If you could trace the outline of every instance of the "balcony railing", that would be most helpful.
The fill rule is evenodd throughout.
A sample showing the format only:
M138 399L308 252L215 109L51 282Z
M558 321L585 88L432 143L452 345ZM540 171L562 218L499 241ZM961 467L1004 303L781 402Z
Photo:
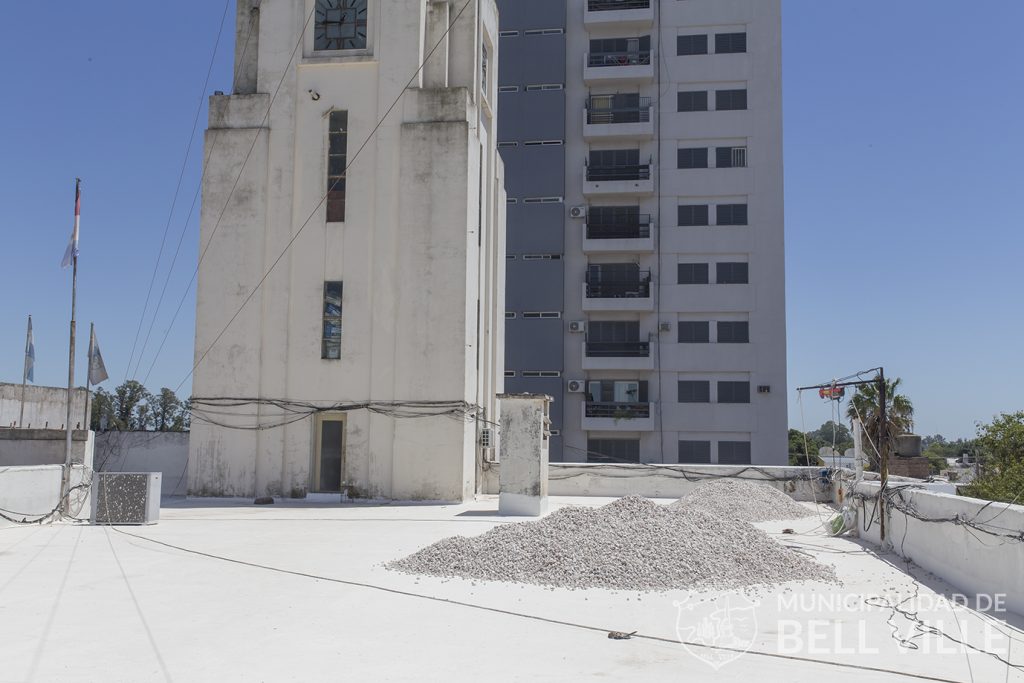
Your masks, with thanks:
M636 51L618 52L588 53L587 67L611 67L626 66L647 65L651 64L651 50Z
M586 344L586 357L623 358L647 358L650 354L650 341L616 342L588 342Z
M586 282L587 298L650 298L650 271L644 271L635 279L608 279L588 278Z
M586 239L645 239L650 237L651 218L650 214L641 214L636 221L594 222L588 221L586 227Z
M587 10L592 12L601 11L629 10L634 9L648 9L650 6L650 0L588 0Z
M585 407L585 417L590 418L608 418L623 419L650 418L650 403L591 402L586 402Z
M632 106L622 106L602 107L596 104L594 100L589 101L587 107L587 124L610 124L633 123L646 123L650 121L651 97L639 98L639 104Z
M638 165L627 165L605 166L588 165L586 169L586 180L591 182L600 181L620 181L649 180L651 176L650 173L650 164L640 164Z

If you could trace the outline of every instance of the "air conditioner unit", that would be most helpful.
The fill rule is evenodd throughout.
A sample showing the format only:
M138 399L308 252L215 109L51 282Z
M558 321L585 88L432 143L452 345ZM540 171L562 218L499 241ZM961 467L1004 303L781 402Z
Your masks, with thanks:
M586 330L586 321L571 321L569 324L569 333L584 333Z
M662 332L671 332L672 327L670 322L661 322L659 325L659 330Z
M575 206L570 208L570 217L576 219L581 219L586 217L586 206Z
M494 448L494 431L490 428L483 428L480 433L480 445L482 448L489 449Z
M159 519L161 487L161 473L97 472L93 475L91 497L91 514L90 519L93 524L110 525L132 525L155 524Z
M585 388L586 382L583 380L569 380L567 386L567 391L570 393L585 393Z

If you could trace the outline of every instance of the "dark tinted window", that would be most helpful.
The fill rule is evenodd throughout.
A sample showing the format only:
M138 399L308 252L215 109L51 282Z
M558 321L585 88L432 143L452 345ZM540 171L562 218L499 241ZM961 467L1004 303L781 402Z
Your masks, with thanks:
M747 167L746 155L746 147L716 147L716 168Z
M716 110L743 110L747 109L747 89L732 89L728 90L716 90Z
M587 461L592 463L609 462L613 463L617 462L636 463L640 462L639 453L640 442L636 439L587 439Z
M677 96L678 112L708 111L708 95L707 91L688 91L686 92L679 92Z
M747 51L747 36L745 32L737 33L720 33L715 35L715 52L720 54L725 53L743 53Z
M682 227L693 226L709 226L709 209L708 205L682 205L678 207L678 225Z
M678 462L682 464L709 464L711 461L711 441L680 440L678 446Z
M718 343L749 343L749 322L745 321L721 321L717 323L717 339Z
M678 324L678 339L679 343L706 343L710 342L709 333L710 326L709 321L680 321Z
M678 382L678 403L706 403L710 402L710 381L705 381L682 380Z
M708 168L708 161L709 157L707 148L683 148L678 150L678 169Z
M746 204L721 204L716 206L716 225L725 226L733 225L736 226L748 225L748 208Z
M718 403L750 403L750 381L720 381L718 384Z
M339 281L325 281L324 286L322 321L322 359L339 359L342 328L342 305L343 283Z
M677 36L677 56L708 54L708 37L705 33L700 35Z
M718 464L731 464L742 465L751 464L751 447L750 442L738 441L718 441Z
M329 116L327 179L326 222L341 222L345 221L346 189L347 142L347 111L332 111Z
M680 263L678 266L678 284L709 284L709 268L707 263Z
M749 281L749 264L745 262L723 262L716 264L716 282L719 284L747 284Z

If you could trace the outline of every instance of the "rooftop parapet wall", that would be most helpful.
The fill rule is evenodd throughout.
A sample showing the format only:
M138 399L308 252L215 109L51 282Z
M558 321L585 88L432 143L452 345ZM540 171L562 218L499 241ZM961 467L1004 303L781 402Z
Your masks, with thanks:
M39 386L29 384L24 389L25 406L24 413L24 425L42 429L47 425L51 428L61 428L67 421L67 388ZM8 427L17 423L21 414L22 384L0 383L0 427ZM72 420L77 424L84 420L86 393L85 388L76 388L73 393Z

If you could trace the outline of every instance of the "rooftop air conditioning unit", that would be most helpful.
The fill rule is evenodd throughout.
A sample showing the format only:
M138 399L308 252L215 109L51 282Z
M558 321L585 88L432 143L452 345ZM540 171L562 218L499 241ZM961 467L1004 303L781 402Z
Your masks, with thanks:
M161 486L161 473L97 472L93 475L91 497L92 501L90 519L93 524L108 525L141 525L158 523L159 517Z
M584 333L586 330L586 321L571 321L569 324L569 333Z
M585 390L585 380L569 380L568 382L567 389L569 393L583 393Z
M586 217L586 206L575 206L570 208L570 217L576 219L581 219Z
M490 428L483 428L480 433L480 446L486 449L490 449L494 448L494 430Z

